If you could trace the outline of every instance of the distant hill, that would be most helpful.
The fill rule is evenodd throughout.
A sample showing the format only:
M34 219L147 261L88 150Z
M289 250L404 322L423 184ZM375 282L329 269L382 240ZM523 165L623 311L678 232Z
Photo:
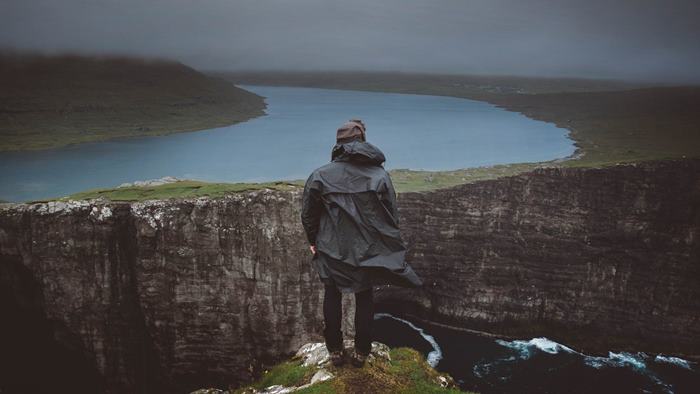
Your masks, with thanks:
M206 76L182 64L164 60L147 60L119 57L46 56L18 54L0 54L0 151L53 148L75 143L104 140L119 137L158 135L211 128L237 123L264 114L265 104L262 97L238 88L223 79Z

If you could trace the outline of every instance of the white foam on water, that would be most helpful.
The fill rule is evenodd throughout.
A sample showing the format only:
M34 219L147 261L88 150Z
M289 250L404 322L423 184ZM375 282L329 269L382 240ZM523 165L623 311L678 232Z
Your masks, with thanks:
M643 370L647 368L646 367L645 359L649 357L644 353L640 353L634 354L625 352L617 353L613 352L609 352L608 358L614 365L621 366L628 365L639 370Z
M428 364L432 367L435 368L443 357L442 351L439 345L433 336L426 333L422 328L418 327L409 321L404 319L399 318L387 313L377 313L373 316L375 320L381 318L390 318L396 320L405 324L417 332L432 346L433 350L428 354L427 359Z
M685 369L692 370L691 363L687 360L677 357L669 356L665 356L660 354L655 357L655 362L659 363L663 363L672 364L680 367Z
M544 337L537 337L539 338L534 338L528 341L522 340L504 341L506 340L496 340L497 343L503 346L519 351L522 358L529 358L532 354L532 350L536 349L551 354L557 354L561 352L579 354L579 353L568 347Z
M667 393L673 393L672 386L664 382L654 373L647 368L647 362L651 358L646 354L641 352L637 353L619 352L609 352L607 357L587 355L544 337L527 340L515 340L511 341L495 340L498 344L517 351L520 359L525 360L530 359L536 350L550 354L567 353L581 356L585 364L593 368L600 369L606 367L625 367L630 368L647 377ZM692 369L688 361L677 357L658 355L653 361L673 364L683 368ZM474 368L475 374L480 377L491 372L494 366L500 363L513 361L512 356L492 363L483 364Z

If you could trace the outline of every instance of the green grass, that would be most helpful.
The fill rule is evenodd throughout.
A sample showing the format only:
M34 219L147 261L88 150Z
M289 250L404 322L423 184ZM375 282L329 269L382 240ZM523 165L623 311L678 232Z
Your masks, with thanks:
M341 367L329 367L329 371L336 377L295 392L303 394L363 394L367 393L390 394L455 394L464 392L454 388L441 388L437 382L438 376L443 376L452 381L451 377L437 372L427 364L423 355L413 349L407 348L397 348L390 351L391 361L387 362L383 360L367 363L363 368L356 368L346 364ZM315 370L314 368L301 366L300 360L294 360L281 363L269 370L257 381L250 385L234 390L233 393L243 393L252 388L261 389L272 385L299 386L309 382Z
M453 388L442 388L434 383L437 378L440 374L432 368L429 367L425 360L423 355L411 348L397 348L391 350L391 363L388 372L392 375L397 376L403 384L396 392L407 394L438 394L443 393L448 394L464 392Z
M212 183L200 181L185 180L156 186L134 186L119 188L96 189L73 194L59 200L73 200L104 199L114 201L139 201L178 198L213 197L222 197L228 194L263 189L269 189L287 191L303 187L303 180L260 183ZM407 192L424 191L448 187L471 182L515 174L542 166L536 163L501 165L440 172L401 170L390 171L393 182L398 193Z
M62 199L63 200L84 200L101 198L114 201L138 201L177 198L212 197L222 197L228 194L267 188L269 189L286 191L300 187L301 183L287 182L247 183L214 183L186 180L155 186L136 186L107 189L98 189L77 193Z
M551 162L543 163L522 163L470 168L450 171L418 171L402 169L390 171L391 178L397 192L414 192L434 190L482 180L493 179L505 176L513 175L547 165L555 165Z
M289 387L301 385L309 381L313 373L313 367L305 367L301 365L300 361L289 361L277 365L265 373L263 375L259 381L251 386L257 389L262 389L274 385L281 385Z

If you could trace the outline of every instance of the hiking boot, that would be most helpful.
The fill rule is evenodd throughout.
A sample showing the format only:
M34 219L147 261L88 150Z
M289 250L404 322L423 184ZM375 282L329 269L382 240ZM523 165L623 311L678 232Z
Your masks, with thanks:
M344 350L339 350L337 351L333 351L329 353L329 357L332 364L332 365L337 367L342 366L345 362L345 354Z
M352 351L351 360L351 364L355 367L359 368L363 366L367 360L368 354L363 353L358 351L356 349Z

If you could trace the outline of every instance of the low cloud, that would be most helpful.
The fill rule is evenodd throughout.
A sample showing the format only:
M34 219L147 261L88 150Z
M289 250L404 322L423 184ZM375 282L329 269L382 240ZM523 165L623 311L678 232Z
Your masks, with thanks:
M596 77L667 81L700 81L700 25L700 2L693 0L529 0L366 0L344 1L318 0L271 1L257 0L5 0L0 7L0 47L47 52L69 52L130 55L173 58L200 69L217 70L365 70Z

